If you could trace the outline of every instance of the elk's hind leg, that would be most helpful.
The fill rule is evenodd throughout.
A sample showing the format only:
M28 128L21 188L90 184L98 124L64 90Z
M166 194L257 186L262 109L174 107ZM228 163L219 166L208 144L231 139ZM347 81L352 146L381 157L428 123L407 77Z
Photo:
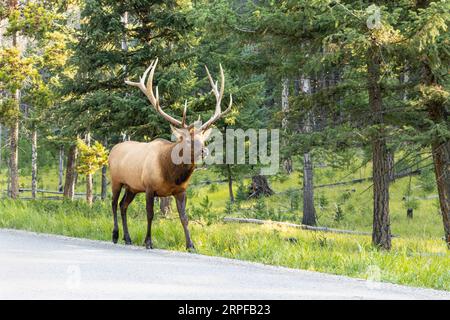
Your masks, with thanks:
M113 214L114 226L112 233L112 240L115 245L118 241L119 233L118 223L117 212L118 202L120 195L122 187L122 184L114 184L113 182L112 187L112 210Z
M122 222L124 237L125 244L129 245L133 243L132 242L129 233L127 223L127 214L126 216L128 206L134 199L136 195L136 194L132 192L128 189L126 189L126 191L120 203L120 208L121 212Z
M193 244L191 239L190 234L188 227L188 220L187 216L185 212L186 202L186 192L184 192L179 194L175 195L176 202L179 215L184 231L186 240L186 248L189 250L195 250L195 248Z
M147 190L146 195L146 202L147 220L148 224L147 228L147 232L145 240L145 243L146 249L151 249L153 248L151 236L151 232L152 222L154 214L154 194L151 190Z

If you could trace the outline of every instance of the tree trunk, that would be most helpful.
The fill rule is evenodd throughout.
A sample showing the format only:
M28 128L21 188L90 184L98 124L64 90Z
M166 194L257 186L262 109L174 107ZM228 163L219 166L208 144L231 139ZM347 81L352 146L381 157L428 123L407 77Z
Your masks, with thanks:
M102 172L101 189L101 200L105 200L107 196L107 168L108 167L104 166L102 168Z
M388 153L386 145L385 134L383 126L383 113L382 98L380 82L380 74L381 56L380 49L376 44L374 40L368 51L368 83L369 103L374 121L374 125L378 126L378 131L372 141L373 151L373 230L372 241L374 245L387 250L391 249L391 236L389 212L389 174Z
M228 181L228 185L230 200L231 203L234 203L235 201L233 190L233 182L231 168L229 164L227 164L227 169Z
M313 172L313 168L310 153L305 153L304 156L303 179L303 213L302 224L313 226L316 225L316 214L314 204L314 195Z
M66 174L65 178L64 193L64 197L73 200L74 196L75 188L76 166L76 162L78 154L78 152L76 144L75 144L71 146L70 146L67 157Z
M102 201L106 200L107 194L108 181L107 176L107 167L106 165L102 167L102 172L101 170L102 175L101 184L101 199ZM105 148L106 148L108 144L108 140L106 137L104 140L104 144Z
M159 198L160 202L160 210L163 215L166 216L172 211L171 208L172 197L168 196L170 197L163 197Z
M395 165L394 151L390 150L389 150L387 155L388 167L388 172L390 182L395 180L395 176L394 163Z
M31 159L32 170L31 175L32 180L31 182L31 186L32 192L31 190L32 195L32 199L36 199L37 191L37 152L38 154L37 147L37 131L34 125L32 129L31 146L32 150Z
M432 149L433 159L441 213L442 215L444 230L444 236L448 249L450 249L450 166L450 140L447 138L440 139L436 138L432 145ZM439 104L435 102L433 103L428 103L426 106L430 119L437 123L443 123L449 126L448 115L445 104ZM421 81L425 86L439 86L439 83L433 73L429 63L430 59L427 57L423 57ZM425 8L430 5L430 1L426 0L417 1L417 8Z
M19 129L19 121L15 119L10 129L10 160L9 164L10 172L10 197L13 199L17 199L19 195L19 187L18 164L18 151Z
M19 118L14 119L10 129L10 159L9 164L10 188L9 192L12 199L17 199L19 195L19 187L18 164L18 153L19 131ZM20 90L15 90L17 91L11 93L15 102L16 108L20 109ZM9 0L9 9L14 10L17 6L19 1L15 0ZM17 33L15 30L12 34L12 47L17 47Z
M250 194L249 198L254 198L264 196L269 196L274 194L274 192L271 188L269 184L266 176L261 175L257 175L252 177L251 191Z
M59 155L59 159L58 178L58 191L61 192L63 191L63 178L64 172L63 174L64 166L64 146L62 145L60 146Z
M86 200L89 205L92 205L93 201L93 175L90 173L86 175ZM87 133L86 138L86 142L87 146L91 147L91 134L89 133Z
M303 156L303 214L302 223L304 224L313 226L316 225L316 213L314 205L314 190L313 169L313 165L311 157L310 152L306 152ZM308 134L312 132L312 113L313 112L309 111L305 118L303 129L304 133ZM310 79L304 78L302 80L302 92L306 94L311 94L311 86Z
M450 141L446 141L448 142L442 143L435 142L432 147L433 157L435 172L437 187L438 190L440 207L443 220L445 242L450 250L450 171Z
M7 194L10 198L11 194L11 178L9 164L8 162L8 168L7 183Z
M282 98L281 103L282 111L284 116L282 120L282 128L284 132L287 130L288 123L289 103L289 79L285 78L282 81ZM293 170L292 163L292 159L288 156L284 159L283 164L283 166L287 174L291 174Z

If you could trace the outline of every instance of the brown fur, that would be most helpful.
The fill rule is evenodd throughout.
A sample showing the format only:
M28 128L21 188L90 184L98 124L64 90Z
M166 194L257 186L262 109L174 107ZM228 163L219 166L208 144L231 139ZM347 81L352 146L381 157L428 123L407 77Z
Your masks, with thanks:
M187 189L190 178L195 168L195 164L174 164L171 159L171 153L176 144L163 139L157 139L149 143L142 143L129 141L118 144L112 149L109 159L110 170L112 186L122 185L134 193L139 193L151 190L157 195L162 197L174 195L183 192Z

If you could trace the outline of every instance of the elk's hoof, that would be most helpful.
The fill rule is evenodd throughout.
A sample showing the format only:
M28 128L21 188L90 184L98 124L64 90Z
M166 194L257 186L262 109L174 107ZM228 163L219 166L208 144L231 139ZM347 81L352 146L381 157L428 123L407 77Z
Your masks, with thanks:
M186 247L187 251L191 253L195 253L197 252L193 244L189 245Z
M153 245L151 241L145 241L144 246L145 244L146 249L153 249Z
M117 230L113 230L112 235L112 240L114 244L117 244L119 236L119 231Z
M131 239L124 239L125 243L125 245L132 245L132 243Z

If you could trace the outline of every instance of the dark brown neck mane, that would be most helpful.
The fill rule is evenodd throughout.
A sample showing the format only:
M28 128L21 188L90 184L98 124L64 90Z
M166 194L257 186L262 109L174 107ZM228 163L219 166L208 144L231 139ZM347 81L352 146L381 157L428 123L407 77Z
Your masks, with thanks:
M175 146L180 142L174 144L167 150L170 151L161 157L162 163L161 162L162 167L163 175L168 183L172 183L176 185L180 185L188 181L193 172L195 168L195 163L187 164L174 164L171 158L172 151ZM193 158L193 154L191 158Z

